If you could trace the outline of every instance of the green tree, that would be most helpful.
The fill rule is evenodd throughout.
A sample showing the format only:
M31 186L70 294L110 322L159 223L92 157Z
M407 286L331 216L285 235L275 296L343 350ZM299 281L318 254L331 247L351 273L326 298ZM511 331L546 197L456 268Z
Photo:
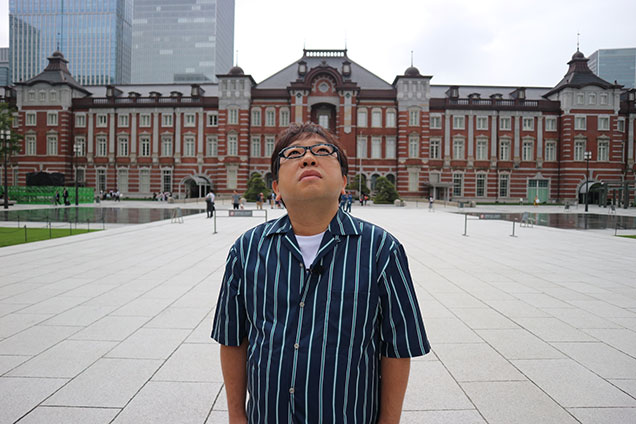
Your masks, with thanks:
M346 187L347 190L356 191L357 193L361 189L362 194L367 195L371 192L369 188L368 189L366 177L363 173L362 175L359 174L354 176L354 177L349 183ZM362 177L361 182L361 188L360 185L360 177Z
M4 195L5 191L8 191L7 170L13 156L20 151L22 136L12 130L13 115L16 111L15 109L10 107L7 103L0 103L0 159L2 162L4 170L2 177L3 182L1 191L3 194L3 198L4 207L8 208L8 203L7 199Z
M257 201L259 193L263 193L266 200L271 192L267 189L266 185L260 174L256 172L252 173L248 182L248 186L247 190L244 194L245 199L249 201Z
M393 203L397 199L399 199L399 195L394 185L385 177L379 177L376 181L376 194L374 200L375 204L387 204Z

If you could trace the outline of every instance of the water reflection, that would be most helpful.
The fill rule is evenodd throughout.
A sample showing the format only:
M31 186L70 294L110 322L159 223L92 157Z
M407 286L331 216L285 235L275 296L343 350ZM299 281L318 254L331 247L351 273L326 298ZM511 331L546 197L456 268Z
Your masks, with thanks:
M554 213L536 213L528 212L526 217L533 220L535 225L539 225L564 229L614 229L618 225L618 229L636 229L636 217L621 216L604 214ZM486 213L472 212L468 215L479 217L481 219L491 219L521 222L524 217L524 213Z
M83 222L100 223L139 224L163 220L171 218L173 209L139 208L102 208L80 207L67 207L65 208L59 208L39 209L0 211L0 221L50 222ZM204 209L182 209L182 215L185 216L195 214L203 213Z

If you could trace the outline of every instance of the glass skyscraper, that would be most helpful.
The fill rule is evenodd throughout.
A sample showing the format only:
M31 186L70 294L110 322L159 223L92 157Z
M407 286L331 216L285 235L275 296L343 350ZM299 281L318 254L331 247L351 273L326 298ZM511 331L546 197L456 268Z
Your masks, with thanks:
M133 53L132 62L133 66L132 83L160 83L216 81L216 74L227 73L232 65L234 38L234 22L235 0L134 0L132 48Z
M26 81L41 72L47 64L47 59L54 51L59 50L69 62L69 71L81 85L93 85L130 83L131 70L132 0L10 0L9 5L10 20L9 47L10 51L9 64L13 82Z
M626 88L636 88L636 48L619 48L617 49L601 49L596 51L590 56L588 64L589 68L598 76L609 82L616 82L622 85Z

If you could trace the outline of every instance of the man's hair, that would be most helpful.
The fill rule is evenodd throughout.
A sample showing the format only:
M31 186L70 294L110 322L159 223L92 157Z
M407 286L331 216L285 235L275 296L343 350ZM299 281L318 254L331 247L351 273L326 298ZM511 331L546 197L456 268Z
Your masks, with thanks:
M299 124L293 123L279 134L275 146L271 159L271 167L272 177L274 181L278 181L278 176L280 165L280 161L279 154L281 150L289 146L295 141L302 140L316 136L323 138L325 142L335 145L339 151L336 153L340 166L342 175L346 176L348 172L348 161L346 155L342 146L335 136L331 132L316 124L308 122L308 123Z

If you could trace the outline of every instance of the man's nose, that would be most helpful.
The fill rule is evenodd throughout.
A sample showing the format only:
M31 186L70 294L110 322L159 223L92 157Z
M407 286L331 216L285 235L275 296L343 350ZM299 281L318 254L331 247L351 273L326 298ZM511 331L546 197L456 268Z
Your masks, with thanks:
M310 150L308 150L302 159L303 159L303 161L302 166L305 167L310 165L315 167L316 163L316 159L314 155L312 154Z

